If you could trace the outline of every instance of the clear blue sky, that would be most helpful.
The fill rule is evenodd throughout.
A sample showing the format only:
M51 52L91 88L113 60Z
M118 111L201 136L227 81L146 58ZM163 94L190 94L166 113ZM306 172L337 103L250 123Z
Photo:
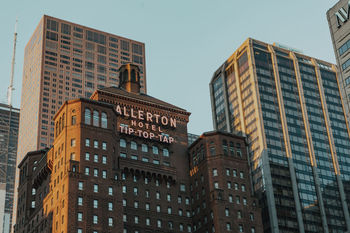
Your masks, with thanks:
M85 0L62 0L58 1L48 0L12 0L2 2L0 12L1 35L0 40L0 75L1 79L0 92L0 102L6 102L6 94L9 83L14 26L17 15L19 20L18 29L18 43L16 56L14 106L19 108L21 95L24 48L41 17L45 14L146 43L146 61L148 94L183 108L192 113L189 125L189 132L200 134L213 128L208 84L214 71L225 61L246 38L250 37L270 43L277 42L301 50L307 55L334 63L335 60L325 12L335 4L336 0L215 0L101 0L97 1Z

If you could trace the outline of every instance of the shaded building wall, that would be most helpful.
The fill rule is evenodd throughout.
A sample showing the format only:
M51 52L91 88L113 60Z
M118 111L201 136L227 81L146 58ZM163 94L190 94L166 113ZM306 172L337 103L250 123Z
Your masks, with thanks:
M194 232L263 232L261 217L261 210L258 206L258 200L254 197L251 183L247 157L246 145L244 137L218 131L214 131L205 133L190 146L189 150L191 173L190 171L191 181L192 200L193 223Z

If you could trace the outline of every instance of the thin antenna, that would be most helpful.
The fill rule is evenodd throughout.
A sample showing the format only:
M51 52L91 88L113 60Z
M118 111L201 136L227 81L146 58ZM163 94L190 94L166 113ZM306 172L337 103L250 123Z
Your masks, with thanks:
M12 106L12 91L14 90L13 85L14 74L15 58L16 49L17 37L17 27L18 19L16 18L15 30L14 35L14 43L12 59L11 67L10 84L8 88L7 95L8 105L11 106Z

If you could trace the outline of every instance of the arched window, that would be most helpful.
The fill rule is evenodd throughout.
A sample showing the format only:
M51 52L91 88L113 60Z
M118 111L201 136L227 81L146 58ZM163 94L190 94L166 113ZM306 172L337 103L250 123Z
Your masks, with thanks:
M133 141L131 141L131 149L136 150L137 150L137 143Z
M158 154L158 147L154 146L152 146L152 148L153 154L159 155Z
M65 115L63 112L62 119L62 126L61 130L63 130L65 122Z
M85 119L85 124L90 125L91 125L91 113L90 109L86 108L85 111L84 115Z
M59 123L59 134L61 132L62 128L62 118L60 116Z
M125 139L120 139L120 147L126 148L124 147L126 147L126 143Z
M56 130L55 134L56 132L56 137L57 137L59 133L58 127L59 125L57 120L56 122Z
M101 127L103 128L107 128L107 114L104 112L102 112L101 117Z
M95 110L93 112L93 126L99 126L99 112Z

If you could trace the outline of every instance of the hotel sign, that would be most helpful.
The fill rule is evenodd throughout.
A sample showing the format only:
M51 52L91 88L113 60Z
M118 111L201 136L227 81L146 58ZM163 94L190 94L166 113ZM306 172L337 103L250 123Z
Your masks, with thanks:
M119 127L120 133L131 135L153 140L157 140L161 142L170 143L174 143L175 139L167 134L164 133L162 128L165 127L177 128L177 122L175 118L165 116L137 109L131 108L124 106L117 105L115 111L121 116L130 120L130 124L120 124Z
M337 22L337 27L340 28L342 26L341 23L343 24L345 23L349 20L350 6L350 0L348 0L347 6L347 10L346 11L343 7L338 10L335 14Z

